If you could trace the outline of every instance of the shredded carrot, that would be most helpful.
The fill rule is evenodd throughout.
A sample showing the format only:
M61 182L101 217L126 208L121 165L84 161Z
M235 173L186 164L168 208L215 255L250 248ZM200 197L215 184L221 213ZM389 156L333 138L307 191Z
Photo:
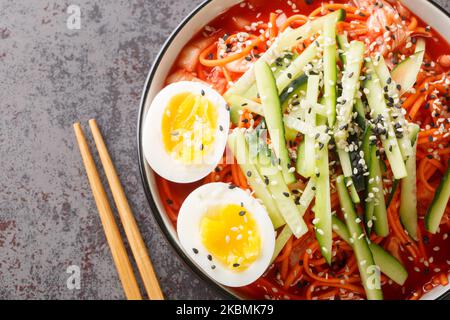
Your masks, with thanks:
M301 25L305 24L309 19L307 16L299 14L297 14L288 18L283 24L280 28L280 31L283 31L288 28L291 24L296 23L296 24Z
M278 29L276 21L278 15L277 14L272 12L271 14L270 12L270 39L273 40L278 34Z
M410 24L408 26L408 30L411 31L415 30L417 26L418 22L416 18L414 17L412 17L411 20Z
M200 53L199 59L200 63L206 66L210 67L219 66L223 66L229 63L237 60L243 58L248 55L260 44L265 41L264 37L260 36L254 40L248 45L244 48L238 52L232 54L220 59L207 59L207 56L217 47L217 43L214 43L210 46Z

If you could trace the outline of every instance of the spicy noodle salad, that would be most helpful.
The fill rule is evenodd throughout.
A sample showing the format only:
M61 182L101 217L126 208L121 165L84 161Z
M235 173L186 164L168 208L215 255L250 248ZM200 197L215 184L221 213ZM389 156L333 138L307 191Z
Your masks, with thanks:
M449 216L450 179L449 174L450 144L449 115L450 45L398 0L313 1L255 0L240 3L218 16L193 37L180 52L162 89L153 100L145 119L143 141L145 159L157 174L156 180L166 213L176 228L181 245L188 256L216 282L234 289L239 295L254 299L418 299L438 285L447 286L450 269Z

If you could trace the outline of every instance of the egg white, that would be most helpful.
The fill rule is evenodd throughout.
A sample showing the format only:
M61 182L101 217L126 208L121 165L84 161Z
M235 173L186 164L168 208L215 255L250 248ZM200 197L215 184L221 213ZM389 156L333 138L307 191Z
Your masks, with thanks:
M226 145L230 122L230 116L225 99L216 91L207 85L199 82L182 81L168 85L159 92L153 100L151 104L145 119L143 131L143 147L144 155L151 168L162 177L168 180L179 183L188 183L200 180L212 172L222 158ZM188 92L200 94L203 92L205 97L217 111L217 120L215 136L211 149L204 157L202 163L198 164L185 164L178 160L173 158L166 150L163 142L162 129L162 121L165 110L171 100L174 96L184 92Z
M273 226L265 208L253 197L247 192L237 187L231 188L229 184L219 182L217 183L210 183L199 187L190 194L183 203L178 215L177 226L178 237L185 252L204 272L217 282L230 287L239 287L247 285L258 279L265 271L269 266L274 251L275 243L275 233ZM233 271L224 266L218 261L214 259L211 262L207 257L209 253L202 243L200 229L201 220L211 206L229 205L231 204L243 205L252 215L258 228L261 244L260 256L246 269L242 271ZM194 253L193 248L197 249L199 253ZM214 269L210 266L215 265Z

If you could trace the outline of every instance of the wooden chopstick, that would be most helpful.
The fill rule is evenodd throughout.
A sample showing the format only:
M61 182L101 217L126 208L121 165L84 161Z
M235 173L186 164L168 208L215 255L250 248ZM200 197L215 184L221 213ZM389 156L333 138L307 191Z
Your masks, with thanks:
M146 247L140 232L132 211L127 199L114 165L111 159L104 141L95 119L90 119L89 125L107 178L121 221L132 252L134 257L145 288L150 299L155 300L163 300L164 297L153 267Z
M74 129L80 151L90 184L104 230L118 273L121 282L126 296L129 300L141 300L142 298L133 270L118 228L116 224L115 220L104 189L101 182L100 178L83 132L79 123L74 123Z

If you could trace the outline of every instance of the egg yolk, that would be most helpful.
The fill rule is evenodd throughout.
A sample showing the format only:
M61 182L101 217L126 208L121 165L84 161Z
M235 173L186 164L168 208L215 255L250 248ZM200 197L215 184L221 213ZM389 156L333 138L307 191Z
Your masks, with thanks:
M201 164L204 156L209 153L214 142L214 134L216 129L217 119L217 111L208 99L201 94L197 94L186 92L174 96L169 102L164 111L162 122L162 134L164 146L167 152L175 159L187 164Z
M257 225L251 213L240 205L230 204L231 205L219 206L208 209L208 211L201 221L200 228L202 243L211 255L224 266L232 270L238 271L242 271L249 267L259 256L261 251L261 241Z

